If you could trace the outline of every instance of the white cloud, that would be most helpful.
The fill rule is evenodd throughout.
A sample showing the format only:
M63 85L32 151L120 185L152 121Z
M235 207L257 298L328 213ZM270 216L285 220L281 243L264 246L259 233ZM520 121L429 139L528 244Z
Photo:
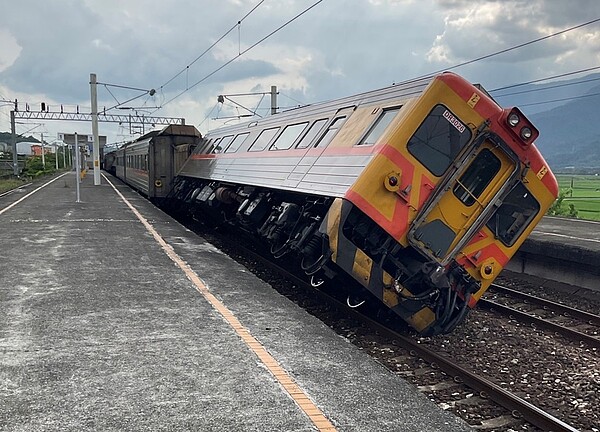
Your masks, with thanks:
M0 28L0 72L1 72L12 66L22 51L22 47L18 43L15 37L8 31L4 29Z
M224 68L168 104L154 115L185 117L190 124L198 124L214 108L217 94L268 91L275 84L281 92L280 102L292 105L294 100L310 103L377 88L457 64L537 38L600 16L600 3L595 0L579 0L575 8L568 2L536 0L382 0L357 1L329 0L322 3ZM146 107L164 103L203 78L315 2L307 0L265 1L243 21L239 29L234 25L260 0L128 0L64 0L60 2L12 2L0 15L0 95L36 106L43 101L54 106L62 104L89 106L89 73L97 73L98 81L142 88L156 88L158 95L145 101ZM558 37L457 69L458 73L489 88L571 71L600 64L600 29L594 24ZM99 105L108 107L117 103L104 87L99 87ZM233 31L187 70L188 65L232 26ZM120 101L133 97L136 93L120 89L111 89ZM0 130L7 130L6 108L0 108ZM101 124L102 133L118 133L118 126ZM253 107L261 97L243 103ZM64 128L56 123L48 123L48 128ZM181 75L162 88L180 70Z

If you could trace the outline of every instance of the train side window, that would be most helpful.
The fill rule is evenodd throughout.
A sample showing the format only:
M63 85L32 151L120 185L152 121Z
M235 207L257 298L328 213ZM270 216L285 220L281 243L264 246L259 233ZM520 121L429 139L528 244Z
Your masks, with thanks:
M228 145L229 145L233 138L233 135L229 135L223 137L218 144L214 147L213 152L214 153L222 153L224 149L226 149Z
M213 140L210 140L209 142L210 144L201 152L207 154L214 153L214 149L218 146L221 139L222 138L217 138Z
M441 177L456 158L464 146L470 141L472 134L470 129L455 116L444 105L436 105L421 124L409 141L407 147L410 153L430 171L436 176Z
M333 121L324 135L320 139L314 147L326 147L332 140L345 121L347 116L341 116L343 117L338 117Z
M210 139L204 139L196 148L195 153L200 154L206 153L210 153L212 149L212 144L214 140L212 138Z
M499 171L501 167L501 160L488 149L483 149L475 158L458 180L453 189L454 195L467 206L473 205Z
M280 128L276 127L274 128L266 129L261 132L256 139L249 149L249 151L261 151L265 149L269 144L276 134Z
M302 137L300 141L296 146L297 149L301 149L309 147L312 142L317 135L319 135L325 125L329 120L325 118L326 119L320 119L314 122L310 127L306 134Z
M400 107L384 109L367 134L357 145L362 146L373 145L378 140L387 128L400 110Z
M504 245L511 248L517 240L540 211L540 205L534 197L527 189L523 183L519 181L509 193L487 223L487 227L494 233L495 238L500 239Z
M294 143L304 130L309 122L305 122L300 124L290 125L286 126L283 131L271 146L269 150L286 150L291 148Z
M249 132L245 133L243 133L236 136L235 138L231 143L225 150L226 153L231 153L236 152L247 138L249 134Z

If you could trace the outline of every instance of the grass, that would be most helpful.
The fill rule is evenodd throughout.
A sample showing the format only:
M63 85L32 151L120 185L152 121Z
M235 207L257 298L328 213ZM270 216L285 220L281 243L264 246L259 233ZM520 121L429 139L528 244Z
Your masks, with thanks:
M26 181L21 179L14 179L10 178L12 179L0 179L0 193L6 192L7 191L18 187L26 183Z
M600 220L600 176L590 175L559 175L556 176L559 183L560 191L569 191L563 201L566 205L573 204L577 210L579 218L593 220Z

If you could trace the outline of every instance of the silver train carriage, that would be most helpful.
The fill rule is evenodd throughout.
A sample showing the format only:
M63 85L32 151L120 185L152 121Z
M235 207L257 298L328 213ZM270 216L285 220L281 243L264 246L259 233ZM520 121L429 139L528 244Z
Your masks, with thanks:
M268 243L274 256L297 260L315 284L339 274L351 275L360 285L364 295L374 296L423 335L451 332L465 317L556 198L557 182L533 143L539 133L517 108L501 108L484 90L449 72L431 78L421 79L334 101L303 107L255 121L210 131L179 171L170 196L192 213L201 213L239 226Z

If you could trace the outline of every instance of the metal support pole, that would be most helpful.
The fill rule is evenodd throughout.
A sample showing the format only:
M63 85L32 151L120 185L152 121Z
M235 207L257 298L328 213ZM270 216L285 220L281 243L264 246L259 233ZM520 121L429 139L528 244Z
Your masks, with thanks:
M44 140L43 133L40 133L41 137L41 148L42 162L43 168L45 171L45 153Z
M16 132L14 111L10 111L11 131L12 148L13 158L13 173L15 177L19 175L19 173L17 153Z
M93 142L93 156L94 178L94 185L101 185L100 166L100 160L99 162L100 154L99 149L100 145L98 127L98 119L97 96L97 81L96 74L90 74L91 102L92 112L91 110Z
M277 112L277 87L275 86L271 86L271 115L276 114Z
M75 162L76 184L76 203L82 202L80 200L80 178L81 174L80 165L80 154L78 140L78 136L75 132L75 145L74 152Z

